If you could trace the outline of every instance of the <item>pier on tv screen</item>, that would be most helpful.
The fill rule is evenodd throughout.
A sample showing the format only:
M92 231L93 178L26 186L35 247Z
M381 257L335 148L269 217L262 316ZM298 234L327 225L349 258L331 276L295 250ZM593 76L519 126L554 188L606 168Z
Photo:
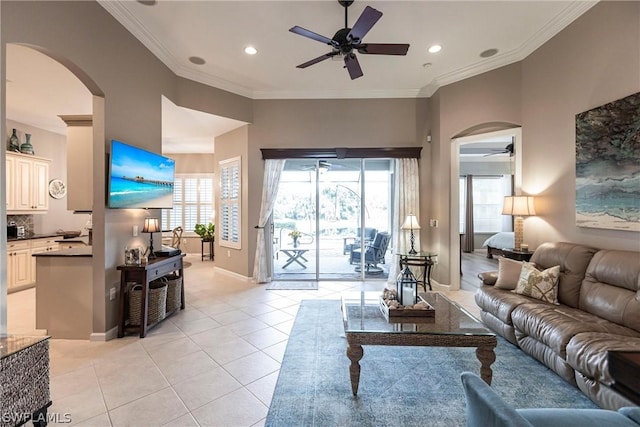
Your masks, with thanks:
M109 191L108 204L109 208L172 208L173 198L175 167L175 160L117 141L113 140L111 146L111 152L109 172Z

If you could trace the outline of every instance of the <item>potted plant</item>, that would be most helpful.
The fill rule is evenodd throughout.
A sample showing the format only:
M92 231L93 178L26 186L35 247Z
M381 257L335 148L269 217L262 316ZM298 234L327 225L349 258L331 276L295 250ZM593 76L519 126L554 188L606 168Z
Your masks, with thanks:
M196 224L194 230L195 233L200 236L203 241L210 241L214 239L215 233L215 225L210 222L207 224Z

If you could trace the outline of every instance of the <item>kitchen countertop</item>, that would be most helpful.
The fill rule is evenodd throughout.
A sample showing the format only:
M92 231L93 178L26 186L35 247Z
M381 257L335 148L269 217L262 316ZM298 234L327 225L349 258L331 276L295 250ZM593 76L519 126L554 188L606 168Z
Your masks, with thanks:
M42 341L49 339L49 336L36 336L38 337L31 336L9 335L0 335L0 359L2 359L25 349Z
M53 237L60 236L59 234L55 233L45 233L41 234L29 233L23 237L9 238L7 238L7 242L23 241L36 239Z
M80 236L73 238L63 239L65 238L60 237L60 239L56 239L55 242L60 243L82 243L86 245L88 245L88 235L84 235L86 236Z
M88 246L65 249L54 251L32 254L32 256L37 257L92 257L92 247L87 245Z

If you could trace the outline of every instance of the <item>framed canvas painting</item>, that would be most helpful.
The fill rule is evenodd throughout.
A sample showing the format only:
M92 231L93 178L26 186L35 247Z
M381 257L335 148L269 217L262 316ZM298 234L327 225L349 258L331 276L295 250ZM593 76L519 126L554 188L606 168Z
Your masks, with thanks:
M586 227L633 231L640 231L640 92L576 115L576 224L581 227Z

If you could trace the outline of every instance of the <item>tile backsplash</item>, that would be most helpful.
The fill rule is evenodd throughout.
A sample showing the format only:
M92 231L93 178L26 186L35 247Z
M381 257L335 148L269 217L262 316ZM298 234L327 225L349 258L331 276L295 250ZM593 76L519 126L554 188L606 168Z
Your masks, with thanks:
M14 221L17 226L24 226L26 234L33 233L34 227L33 215L7 215L7 224Z

